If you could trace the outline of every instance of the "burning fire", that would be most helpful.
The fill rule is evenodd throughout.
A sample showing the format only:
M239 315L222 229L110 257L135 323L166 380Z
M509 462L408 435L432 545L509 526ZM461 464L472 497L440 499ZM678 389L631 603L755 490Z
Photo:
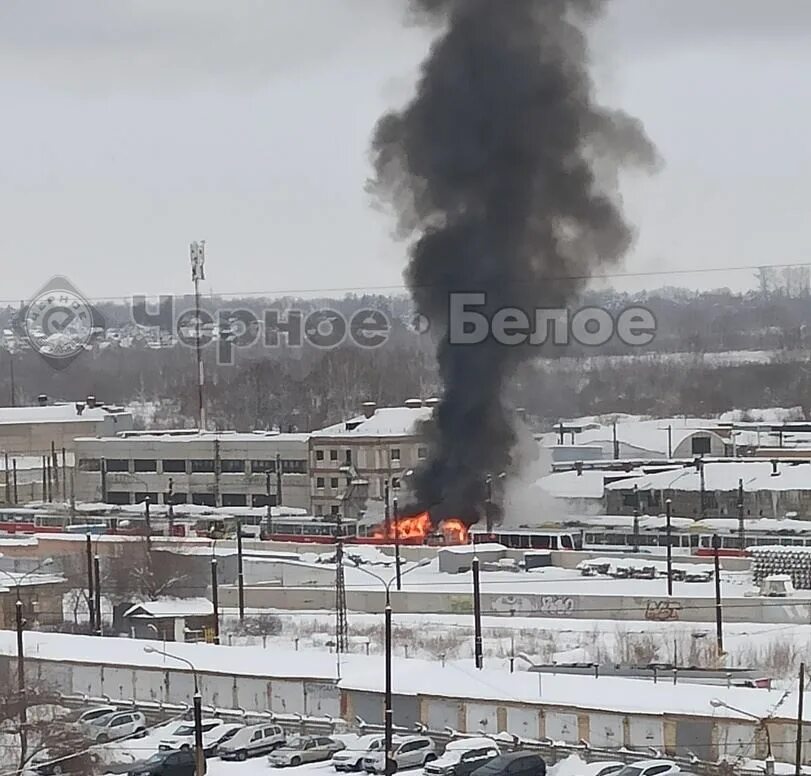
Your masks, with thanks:
M416 515L404 517L391 521L387 532L385 524L378 526L374 538L395 542L395 538L400 542L406 544L424 544L429 536L436 532L427 511ZM468 528L462 520L455 518L449 518L441 522L437 531L442 534L447 544L466 544L468 540Z

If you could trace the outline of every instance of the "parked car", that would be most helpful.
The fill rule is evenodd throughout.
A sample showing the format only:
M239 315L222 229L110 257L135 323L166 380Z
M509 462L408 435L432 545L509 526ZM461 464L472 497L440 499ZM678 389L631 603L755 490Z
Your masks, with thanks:
M625 767L625 763L612 761L604 761L602 762L593 762L586 765L579 769L578 776L614 776Z
M174 729L171 735L161 739L158 746L158 751L163 751L193 748L195 743L195 726L193 722L184 722ZM204 739L204 747L206 740L206 735L210 733L224 724L222 720L217 718L208 718L200 721Z
M614 776L677 776L681 771L680 767L671 761L655 759L648 759L626 765L620 770L618 770Z
M244 760L249 757L269 753L284 745L286 736L282 728L277 725L264 723L244 727L218 748L217 755L224 760Z
M85 774L92 771L93 767L98 761L98 755L86 751L75 753L63 753L52 750L46 750L38 753L29 763L29 768L40 776L58 776L72 774Z
M520 750L500 755L473 771L473 776L546 776L546 764L541 756L534 752Z
M89 738L98 743L104 743L125 738L146 735L146 721L144 715L138 711L119 712L101 717L86 724L85 731Z
M364 757L373 752L381 751L385 743L385 737L380 735L367 735L361 737L347 748L335 754L332 760L332 764L336 771L358 771L362 770Z
M118 712L120 708L111 706L98 706L83 710L77 710L73 712L68 716L67 721L74 722L82 726L86 725L102 718Z
M296 766L306 763L329 760L339 751L345 749L345 743L329 737L298 736L288 740L285 745L277 749L268 756L268 762L275 767Z
M167 750L158 752L146 760L135 764L128 771L129 776L195 776L196 770L195 754L190 750Z
M214 728L206 736L204 733L204 754L206 758L217 756L220 747L234 737L240 731L246 726L236 723L225 723Z
M434 742L425 736L412 736L400 739L393 747L392 756L396 770L421 767L436 759L436 754ZM385 765L386 753L382 750L371 753L364 758L363 767L367 773L385 773L386 769Z
M425 765L425 776L470 776L474 770L498 756L500 751L495 741L488 738L472 738L453 741L448 743L441 757Z

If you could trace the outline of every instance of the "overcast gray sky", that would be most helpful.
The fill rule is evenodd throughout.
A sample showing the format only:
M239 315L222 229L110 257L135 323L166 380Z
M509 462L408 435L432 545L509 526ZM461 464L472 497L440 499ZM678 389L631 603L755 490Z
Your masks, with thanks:
M77 0L69 3L7 0L0 5L0 95L3 143L0 152L0 252L5 270L1 299L24 299L55 274L66 274L89 296L188 290L188 241L208 240L207 289L219 293L395 286L401 282L405 248L391 238L392 219L372 208L364 190L369 136L378 115L408 99L417 65L427 50L429 33L402 25L402 0ZM667 165L656 177L623 181L628 214L639 230L639 240L624 270L636 272L809 261L811 182L811 6L806 0L617 0L595 35L595 72L604 101L641 117ZM699 275L648 276L621 281L628 289L675 284L739 287L750 282L751 270Z

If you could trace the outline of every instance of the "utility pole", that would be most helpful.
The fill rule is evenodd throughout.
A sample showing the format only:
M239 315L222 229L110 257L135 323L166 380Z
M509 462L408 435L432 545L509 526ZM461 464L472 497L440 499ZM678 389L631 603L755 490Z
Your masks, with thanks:
M338 514L336 524L336 653L339 655L348 651L348 627L346 593L343 563L343 530L341 516Z
M14 353L12 348L10 347L8 352L9 354L9 364L10 386L10 406L15 408L16 404L15 376L14 371Z
M102 457L100 460L100 468L101 490L101 499L102 503L107 503L107 473L106 458Z
M275 459L276 477L276 496L277 506L281 507L283 503L282 462L280 453L276 453Z
M803 712L805 685L805 664L801 663L799 670L799 683L798 704L796 730L795 776L801 776L802 767L803 741Z
M237 520L237 551L238 573L237 577L238 583L238 596L239 618L240 622L244 621L245 612L244 591L243 547L242 534L242 527L241 520Z
M388 587L386 593L385 618L385 683L384 706L384 735L385 757L385 776L393 776L395 770L392 757L393 737L392 676L392 610Z
M634 495L633 524L633 553L639 553L639 528L640 506L639 494L637 485L634 485L633 491Z
M68 500L67 487L67 481L68 475L66 461L66 448L63 446L61 449L62 480L61 478L62 486L62 501L65 502Z
M704 519L706 515L705 482L704 461L700 458L696 458L696 465L699 473L700 483L700 518Z
M94 588L95 598L96 636L103 636L102 621L101 598L100 563L99 554L95 554L93 559L94 575Z
M486 501L485 505L486 513L486 528L488 535L492 533L493 529L493 500L492 475L488 474L485 481L486 489Z
M271 474L269 470L266 473L266 532L269 540L272 535L272 518L271 495Z
M11 493L10 468L8 453L4 451L4 463L5 485L5 503L7 504L11 503Z
M94 573L92 547L92 538L90 533L86 533L86 556L88 589L88 604L90 628L92 632L96 632L95 604L94 581Z
M199 281L205 279L204 265L205 261L205 241L190 243L191 274L194 287L195 309L195 341L197 372L198 400L198 416L200 431L206 430L206 422L203 392L204 388L204 369L202 357L200 322L200 302Z
M667 547L666 551L667 565L667 586L668 596L673 596L672 554L672 522L671 518L672 504L670 498L666 502L666 527Z
M473 589L474 627L474 652L476 669L483 669L483 650L482 627L481 599L480 590L480 563L478 557L474 556L472 563Z
M13 493L13 500L15 505L19 504L18 497L18 489L17 466L17 462L15 458L12 461Z
M715 592L716 626L717 652L719 658L724 654L723 643L723 629L722 614L721 591L720 564L719 553L721 543L719 535L715 534L712 538L712 544L714 552Z
M745 553L746 545L744 511L744 500L743 479L739 479L738 486L738 501L737 505L738 513L738 525L740 549L742 555Z
M219 606L218 601L218 563L216 557L212 555L211 562L211 574L212 596L212 600L214 619L214 634L213 638L214 644L220 644L220 638Z
M390 490L389 479L387 478L384 485L384 535L387 542L391 535L391 525L390 502Z
M173 478L170 477L168 481L168 490L167 495L168 507L167 511L168 525L168 532L169 536L174 536L174 493L173 486L174 488Z
M53 475L53 487L52 494L54 499L58 500L60 484L59 468L57 455L54 441L51 441L51 467Z
M25 662L23 632L24 628L23 605L20 599L20 591L18 586L17 591L17 598L15 606L16 612L17 661L18 689L20 708L19 712L20 720L20 735L21 751L20 762L24 764L27 756L27 700L25 676Z
M616 461L620 458L619 451L619 445L617 435L617 425L615 420L612 425L613 456Z
M151 532L150 497L147 495L144 499L144 515L145 525L146 547L148 562L151 567L151 554L152 550L151 539Z
M673 455L672 446L672 425L668 425L667 429L668 437L668 459L672 459Z
M195 733L195 748L196 776L205 776L206 772L206 762L203 738L202 721L202 707L201 696L197 682L197 677L195 671L195 691L193 697L193 710Z
M396 582L396 589L401 592L401 565L400 556L399 533L399 517L398 500L395 496L393 500L394 540L395 552Z

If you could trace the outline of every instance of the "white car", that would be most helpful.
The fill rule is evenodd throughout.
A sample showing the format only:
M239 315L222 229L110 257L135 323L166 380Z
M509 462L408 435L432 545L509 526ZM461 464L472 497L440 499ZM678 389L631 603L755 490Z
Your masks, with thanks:
M428 763L436 759L435 746L432 740L423 736L412 736L403 738L393 745L392 758L398 771L412 768L423 767ZM381 750L368 754L363 761L363 768L368 773L386 773L385 752Z
M158 746L158 751L189 749L194 747L195 741L195 727L194 722L184 722L174 729L171 735L161 739ZM203 735L204 747L206 740L206 736L210 734L224 724L219 718L202 719L201 724Z
M146 735L146 721L144 715L138 711L121 711L101 717L86 724L85 729L89 738L99 744L126 738Z
M626 765L620 770L613 773L612 776L678 776L681 772L681 768L671 761L652 759L648 759Z
M622 770L626 764L618 761L598 761L579 767L577 776L617 776L618 772Z
M365 756L374 752L381 751L385 743L385 737L380 735L366 735L358 738L358 740L348 745L347 749L339 752L332 757L332 765L336 771L361 771L363 768L363 760Z
M102 718L118 712L120 709L114 706L98 706L87 710L75 717L75 722L81 726L85 726Z
M469 776L475 770L499 755L500 751L495 741L485 737L459 739L448 743L442 756L435 760L426 764L424 769L426 776Z

